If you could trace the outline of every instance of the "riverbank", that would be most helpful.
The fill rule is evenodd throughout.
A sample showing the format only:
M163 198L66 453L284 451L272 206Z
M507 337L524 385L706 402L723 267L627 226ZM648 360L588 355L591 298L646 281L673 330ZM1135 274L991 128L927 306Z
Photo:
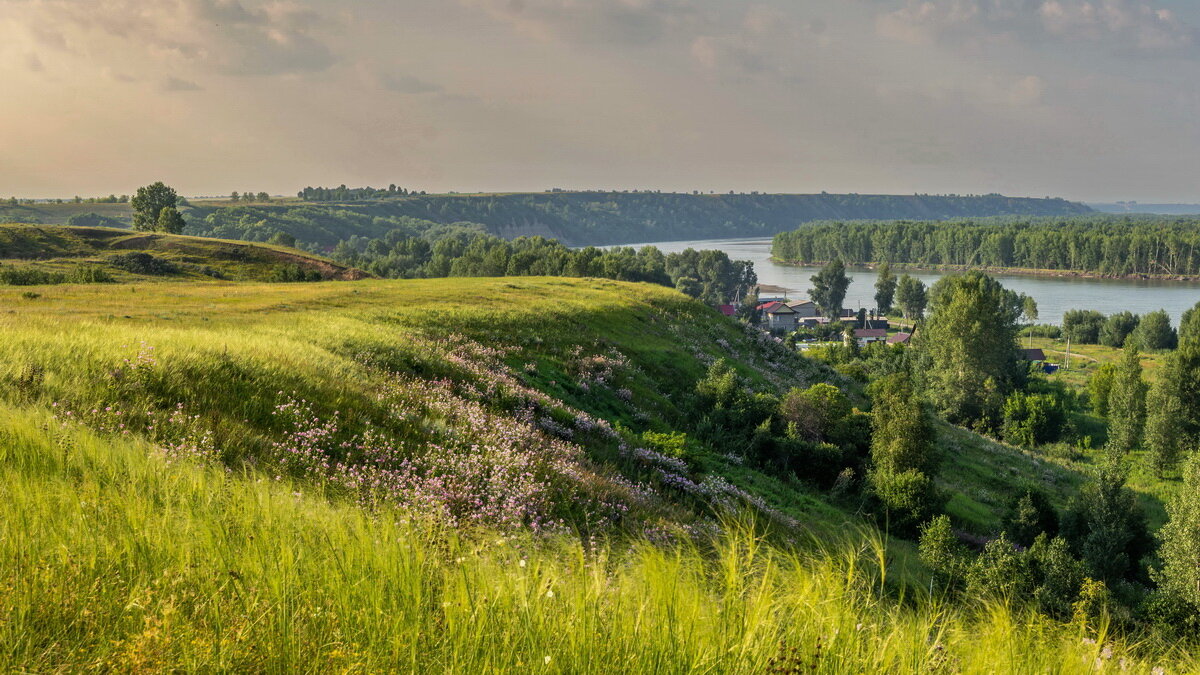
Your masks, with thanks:
M1063 270L967 265L935 265L911 263L889 262L890 267L895 270L938 273L958 273L975 270L998 275L1052 278L1095 279L1122 281L1161 281L1200 282L1200 276L1192 275L1178 275L1136 274L1118 275L1076 270ZM768 259L775 264L792 267L821 267L830 261L812 262L799 262L782 260L772 256ZM847 267L874 271L883 263L851 263Z

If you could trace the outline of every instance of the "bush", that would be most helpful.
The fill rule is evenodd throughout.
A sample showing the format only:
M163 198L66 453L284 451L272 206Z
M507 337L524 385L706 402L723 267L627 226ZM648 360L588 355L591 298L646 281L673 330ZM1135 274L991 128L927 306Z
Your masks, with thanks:
M1140 320L1138 316L1127 311L1110 315L1101 328L1099 339L1101 344L1109 347L1120 348L1124 347L1127 337L1133 333L1139 324Z
M938 509L940 502L935 486L931 478L923 472L913 469L901 472L895 472L882 469L874 469L870 474L873 495L878 501L891 529L903 533L914 533L920 524L928 521Z
M61 273L42 270L34 268L9 268L0 268L0 284L21 286L30 285L41 285L60 284L67 282L67 276Z
M289 264L287 265L278 265L273 269L270 281L281 282L312 282L321 281L322 277L319 271L307 269L297 264Z
M106 270L102 267L96 266L79 266L74 269L69 276L70 283L111 283L115 281L114 277Z
M175 274L179 272L179 267L170 261L144 252L131 252L112 256L106 261L113 267L136 274L153 275L164 275Z
M1005 441L1011 444L1029 447L1056 441L1060 438L1066 418L1063 402L1053 394L1028 394L1021 392L1016 392L1007 399L1003 408L1002 434Z

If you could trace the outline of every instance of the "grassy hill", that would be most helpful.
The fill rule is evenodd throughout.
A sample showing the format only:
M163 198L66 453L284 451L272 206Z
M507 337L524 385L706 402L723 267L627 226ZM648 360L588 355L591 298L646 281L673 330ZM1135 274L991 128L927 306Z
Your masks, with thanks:
M319 256L280 246L108 228L2 224L0 228L0 282L26 284L78 280L79 271L101 271L87 280L130 280L152 278L258 280L281 279L290 275L298 279L355 279L364 276L361 272L339 265Z
M0 669L23 671L130 670L524 672L756 672L788 666L819 672L1095 672L1098 663L1144 671L1162 663L1189 670L1191 656L1108 642L1105 626L1061 625L984 601L965 608L928 595L928 580L908 546L874 531L845 505L798 477L746 465L736 449L689 443L673 454L647 441L695 426L694 388L716 358L729 360L748 385L766 392L831 381L862 402L852 383L667 288L592 279L506 278L303 284L159 283L42 286L35 297L0 285L0 557ZM982 529L998 519L1004 500L981 492L1000 484L1006 466L1036 477L1041 470L1028 455L946 428L943 441L955 447L944 483L972 497L956 508ZM44 244L58 257L82 245L69 239ZM1063 497L1079 479L1061 467Z

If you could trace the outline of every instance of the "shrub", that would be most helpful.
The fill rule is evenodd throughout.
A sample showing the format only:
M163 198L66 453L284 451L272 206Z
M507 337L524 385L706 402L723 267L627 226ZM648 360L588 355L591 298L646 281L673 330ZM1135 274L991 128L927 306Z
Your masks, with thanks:
M23 286L28 285L43 285L60 284L67 282L67 276L58 272L52 272L29 267L19 268L8 267L0 269L0 284Z
M178 273L180 268L172 262L144 252L131 252L112 256L106 261L113 267L136 274L153 275L168 275Z
M919 470L912 469L900 472L896 472L883 469L875 469L869 475L873 495L878 501L892 529L902 533L914 533L918 525L929 520L940 504L936 489L931 478Z
M1027 394L1023 392L1016 392L1007 399L1003 408L1002 434L1005 441L1011 444L1029 447L1056 441L1061 435L1066 416L1062 401L1052 394Z
M307 269L297 264L288 264L284 265L279 265L274 268L271 275L270 281L281 282L312 282L321 281L322 277L319 271Z

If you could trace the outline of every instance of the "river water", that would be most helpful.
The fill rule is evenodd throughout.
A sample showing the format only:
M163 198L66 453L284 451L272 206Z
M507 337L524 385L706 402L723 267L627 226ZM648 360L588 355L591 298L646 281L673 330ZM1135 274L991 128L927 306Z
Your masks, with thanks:
M1128 310L1140 315L1165 308L1176 325L1182 313L1200 301L1200 282L1095 279L1072 277L1042 277L994 274L1006 288L1034 297L1039 306L1039 323L1060 323L1064 312L1071 309L1092 309L1108 314ZM732 260L752 260L760 282L790 289L789 298L806 298L812 276L818 272L818 268L781 265L770 261L771 241L762 239L719 239L648 243L665 252L679 252L688 248L723 250ZM853 268L847 271L852 280L843 305L848 308L874 308L874 284L877 277L872 270ZM929 286L945 273L925 271L909 272ZM906 272L896 269L897 276Z

